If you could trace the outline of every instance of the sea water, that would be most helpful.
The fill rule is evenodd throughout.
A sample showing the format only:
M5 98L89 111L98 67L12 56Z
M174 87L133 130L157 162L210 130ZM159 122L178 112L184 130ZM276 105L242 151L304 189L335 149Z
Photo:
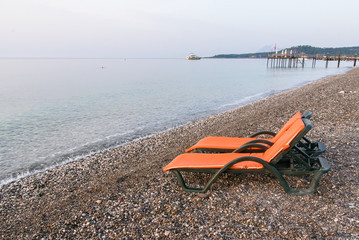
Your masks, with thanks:
M317 62L316 67L312 68L309 60L304 68L267 68L266 60L250 59L204 59L197 61L187 61L183 59L0 59L0 184L61 164L159 132L249 103L275 93L302 85L326 76L347 71L352 64L342 62L340 69L333 63L326 69L324 63Z

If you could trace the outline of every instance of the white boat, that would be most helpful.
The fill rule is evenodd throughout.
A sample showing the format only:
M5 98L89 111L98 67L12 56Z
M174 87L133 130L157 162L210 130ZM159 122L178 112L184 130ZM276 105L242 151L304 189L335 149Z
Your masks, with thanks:
M199 60L202 58L200 57L199 57L194 54L191 54L185 58L188 60Z

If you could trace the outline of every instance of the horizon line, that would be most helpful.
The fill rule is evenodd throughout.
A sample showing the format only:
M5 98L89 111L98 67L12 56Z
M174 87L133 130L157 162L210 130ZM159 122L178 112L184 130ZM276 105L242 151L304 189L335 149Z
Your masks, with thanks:
M180 57L0 57L0 59L183 59ZM185 59L185 57L182 58Z

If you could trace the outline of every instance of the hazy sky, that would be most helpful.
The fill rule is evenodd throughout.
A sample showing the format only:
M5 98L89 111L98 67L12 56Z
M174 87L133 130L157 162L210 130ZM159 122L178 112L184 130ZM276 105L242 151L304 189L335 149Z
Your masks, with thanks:
M0 57L118 57L122 58L141 57L184 57L192 52L201 56L210 56L223 53L241 53L254 52L267 45L283 48L298 45L311 45L321 47L359 46L359 0L344 0L340 1L322 0L265 0L261 1L251 0L92 0L0 0Z

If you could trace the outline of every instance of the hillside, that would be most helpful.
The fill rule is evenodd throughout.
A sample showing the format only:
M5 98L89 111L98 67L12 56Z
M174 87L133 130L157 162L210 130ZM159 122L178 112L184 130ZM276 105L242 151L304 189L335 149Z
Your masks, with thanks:
M329 48L322 48L305 45L301 45L303 46L297 46L285 49L288 52L292 51L293 53L301 55L306 55L339 56L337 55L353 57L355 56L359 56L359 46L355 47L351 47ZM276 53L274 52L258 52L260 53L256 53L234 54L222 54L216 55L209 58L267 58L269 54L270 55Z

